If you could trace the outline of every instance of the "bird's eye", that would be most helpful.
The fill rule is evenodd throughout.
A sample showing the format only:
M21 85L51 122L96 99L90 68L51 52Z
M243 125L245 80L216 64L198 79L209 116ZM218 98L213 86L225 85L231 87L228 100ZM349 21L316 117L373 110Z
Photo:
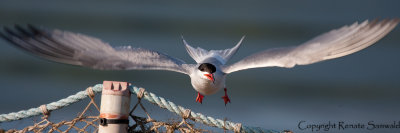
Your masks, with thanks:
M198 70L205 72L205 71L210 73L214 73L216 70L215 66L209 63L205 63L201 64L198 68Z
M204 71L204 67L202 63L198 68L198 70L203 71Z

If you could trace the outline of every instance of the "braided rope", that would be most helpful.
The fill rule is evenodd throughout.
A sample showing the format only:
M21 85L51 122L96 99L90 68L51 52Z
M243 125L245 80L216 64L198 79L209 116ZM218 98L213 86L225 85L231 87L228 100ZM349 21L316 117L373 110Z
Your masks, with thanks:
M18 112L14 112L7 114L1 114L0 117L0 123L2 122L13 121L31 117L39 115L43 113L43 109L47 109L48 112L51 111L55 110L60 109L71 104L79 101L87 97L88 95L88 91L84 90L86 91L81 91L73 95L67 97L58 101L47 104L44 106L42 105L41 107L33 108L26 110L22 110ZM98 84L91 88L94 93L98 93L102 91L102 84Z
M232 130L233 131L237 130L237 124L241 125L240 123L236 123L219 119L216 119L212 117L206 116L200 113L196 113L192 111L191 111L190 115L191 115L193 119L197 122L199 122L209 126L216 127L224 129ZM154 94L153 93L144 91L143 93L144 99L148 100L149 102L157 105L162 108L164 108L181 116L183 118L185 113L184 113L187 109L183 107L178 105L179 106L176 105L172 102L165 99L161 97L159 97ZM277 131L264 129L259 127L257 127L241 126L241 132L248 133L280 133ZM140 94L140 88L134 86L130 86L131 92L135 94Z
M199 122L209 126L236 131L238 129L237 125L241 125L240 123L236 123L219 119L216 119L212 117L206 116L200 113L196 113L191 110L190 115L196 122ZM144 91L143 94L143 98L147 100L151 103L155 104L162 108L164 108L179 115L183 117L184 113L187 109L163 98L159 97L154 94L150 92ZM79 101L89 96L91 92L89 88L87 90L79 92L66 98L45 105L46 109L49 111L60 109L71 104ZM33 108L26 110L22 110L18 112L14 112L7 114L0 114L0 123L2 122L13 121L39 115L43 113L43 106L41 107ZM280 133L277 131L264 129L259 127L241 126L241 133ZM137 95L141 93L140 88L133 86L128 86L131 92ZM102 84L98 84L91 88L94 93L98 93L102 91Z

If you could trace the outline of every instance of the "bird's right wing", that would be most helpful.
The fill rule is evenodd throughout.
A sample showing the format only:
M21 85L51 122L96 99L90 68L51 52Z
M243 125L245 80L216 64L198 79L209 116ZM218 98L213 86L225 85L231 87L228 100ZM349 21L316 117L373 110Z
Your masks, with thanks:
M305 65L321 61L340 57L351 54L367 47L373 44L382 38L392 30L399 23L400 19L393 19L391 20L386 20L380 21L376 20L369 22L368 20L361 23L355 23L349 26L345 26L339 29L333 30L316 37L313 39L303 44L298 46L279 48L270 49L256 53L245 58L236 63L222 68L222 71L226 73L230 73L241 70L253 68L266 67L283 67L290 68L296 65Z
M165 70L174 71L186 74L190 73L191 64L187 64L183 61L163 53L147 49L139 48L133 48L129 46L113 48L108 44L96 38L80 34L66 31L54 30L47 30L41 29L28 25L28 28L23 28L17 25L16 25L14 31L4 26L5 32L4 34L0 32L1 37L18 47L35 55L57 62L88 67L96 69L107 70L128 70L132 69L151 70Z

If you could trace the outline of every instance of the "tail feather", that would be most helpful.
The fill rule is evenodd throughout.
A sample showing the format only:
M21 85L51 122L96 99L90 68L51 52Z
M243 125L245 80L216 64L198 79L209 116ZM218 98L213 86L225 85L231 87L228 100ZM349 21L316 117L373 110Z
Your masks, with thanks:
M208 51L199 47L195 48L194 48L188 44L182 36L182 39L185 45L187 51L190 56L198 63L202 62L205 59L210 56L217 55L218 55L224 60L220 63L224 64L236 53L245 37L244 35L237 44L232 48L227 49L223 50L212 50Z

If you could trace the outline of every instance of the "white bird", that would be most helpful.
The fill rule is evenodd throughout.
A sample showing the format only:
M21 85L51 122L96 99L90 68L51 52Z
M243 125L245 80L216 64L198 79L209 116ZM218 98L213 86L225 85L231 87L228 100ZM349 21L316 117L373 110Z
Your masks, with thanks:
M205 50L201 48L193 48L182 38L188 53L198 64L188 64L181 60L156 51L140 48L135 48L128 46L114 48L99 39L81 34L65 31L40 29L30 25L26 28L16 25L14 30L4 27L5 32L0 34L3 38L18 47L29 52L52 61L104 70L129 70L133 69L146 70L165 70L174 71L190 75L192 87L198 92L196 102L202 103L203 95L208 95L213 94L224 88L225 94L223 97L225 105L230 101L226 91L225 79L228 74L236 71L253 68L266 67L283 67L290 68L296 65L306 65L351 54L367 47L373 44L382 38L392 30L399 23L400 19L386 19L381 21L375 20L371 22L367 20L361 23L357 22L349 26L345 26L320 35L309 41L297 46L268 49L251 55L231 65L225 64L238 50L244 38L243 36L234 48L222 50Z

